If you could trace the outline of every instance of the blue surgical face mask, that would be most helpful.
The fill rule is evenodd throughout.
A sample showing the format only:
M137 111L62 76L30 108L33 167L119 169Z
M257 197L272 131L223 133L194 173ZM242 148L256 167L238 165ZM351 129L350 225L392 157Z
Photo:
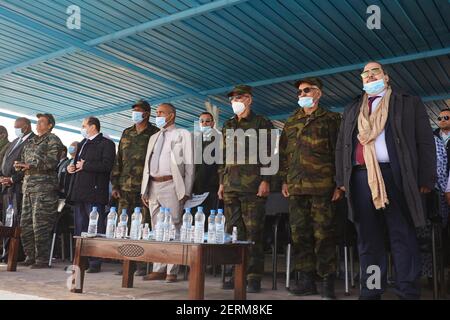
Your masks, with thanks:
M211 126L200 126L200 131L204 133L209 133L211 130L212 129Z
M379 93L385 88L385 84L384 79L381 79L379 80L364 84L363 89L366 93L371 95Z
M82 128L80 132L82 133L80 134L84 137L83 138L87 139L89 137L87 131L87 129L86 128Z
M155 120L155 125L159 128L161 129L162 128L166 125L166 118L164 117L156 117Z
M310 108L314 106L314 101L312 97L300 97L298 101L299 106L303 108Z
M72 154L76 152L76 147L74 146L69 146L68 150L69 154Z
M18 138L22 138L23 137L23 133L21 128L15 128L15 133Z
M132 110L132 114L131 116L132 120L135 124L139 124L140 123L144 120L143 116L143 112L133 111Z

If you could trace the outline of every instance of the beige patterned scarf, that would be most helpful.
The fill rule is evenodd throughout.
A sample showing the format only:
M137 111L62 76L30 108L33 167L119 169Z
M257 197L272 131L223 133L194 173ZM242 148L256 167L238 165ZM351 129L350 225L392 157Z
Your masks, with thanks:
M388 115L389 102L392 91L390 87L388 87L386 93L379 103L378 108L369 117L368 97L365 93L358 118L358 139L363 146L363 154L367 170L368 178L368 182L371 192L374 205L376 209L384 209L389 202L384 182L379 164L377 160L375 148L375 141L379 134L384 130Z

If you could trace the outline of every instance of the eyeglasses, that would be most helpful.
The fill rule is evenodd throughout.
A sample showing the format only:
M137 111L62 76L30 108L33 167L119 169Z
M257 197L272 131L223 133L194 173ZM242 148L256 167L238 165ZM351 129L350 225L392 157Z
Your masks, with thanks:
M209 119L206 120L200 119L200 121L198 122L203 123L210 123L213 121Z
M313 90L319 89L316 87L307 87L303 89L298 89L297 94L299 96L304 92L306 94L307 94Z
M437 117L438 122L439 121L443 121L442 120L448 121L450 118L449 116L444 116L442 117L441 116Z
M361 73L361 77L364 79L368 78L370 74L377 75L378 75L382 73L382 69L380 68L372 68L374 69L367 70Z

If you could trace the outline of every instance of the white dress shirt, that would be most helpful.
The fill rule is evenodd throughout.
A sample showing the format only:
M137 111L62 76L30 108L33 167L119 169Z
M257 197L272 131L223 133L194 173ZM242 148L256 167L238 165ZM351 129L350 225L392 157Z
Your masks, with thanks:
M176 135L175 125L172 125L164 130L164 141L159 158L158 160L157 156L158 155L153 154L151 159L151 163L158 161L157 171L151 171L150 174L151 176L156 177L168 176L172 175L171 168L171 151L172 153L171 147L173 142ZM162 139L162 132L158 139ZM153 168L156 166L151 165Z
M379 163L386 163L390 162L389 156L386 143L385 135L385 131L383 128L383 130L376 139L375 142L375 146L376 156ZM372 113L376 111L379 105L379 104L386 93L386 90L376 95L381 97L376 99L375 99L372 104Z

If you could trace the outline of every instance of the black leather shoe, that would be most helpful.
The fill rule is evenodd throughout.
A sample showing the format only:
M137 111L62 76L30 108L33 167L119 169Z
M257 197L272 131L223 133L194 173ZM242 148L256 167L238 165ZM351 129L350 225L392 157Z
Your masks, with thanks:
M309 273L301 272L300 271L298 284L294 284L293 288L289 288L289 291L294 295L303 296L310 295L314 295L318 294L317 289L314 278L314 273Z
M335 294L334 281L334 277L331 273L330 275L325 276L322 281L322 299L325 300L335 300L336 298Z
M261 290L261 280L257 279L250 279L248 280L247 289L247 293L259 293Z
M27 257L25 260L26 261L20 262L18 262L18 265L21 266L31 266L35 264L35 260L31 259Z

